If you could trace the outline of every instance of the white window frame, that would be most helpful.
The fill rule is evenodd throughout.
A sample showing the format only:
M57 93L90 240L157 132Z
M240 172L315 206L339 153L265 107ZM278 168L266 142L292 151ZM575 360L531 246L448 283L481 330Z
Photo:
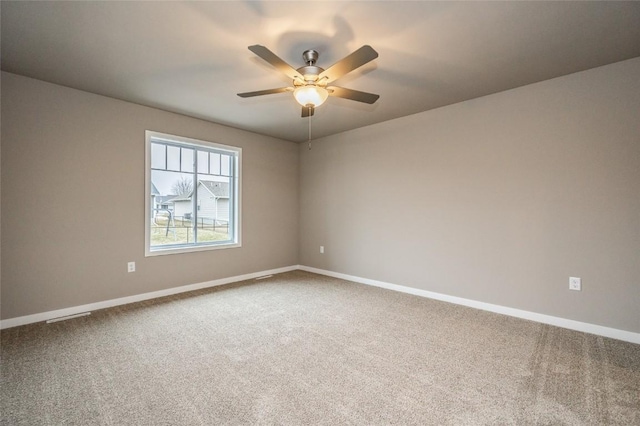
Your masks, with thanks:
M145 257L203 251L234 248L241 247L241 223L242 199L241 195L242 157L242 149L238 147L163 133L147 130L145 136ZM150 235L151 219L151 175L151 147L152 141L175 143L195 147L212 148L219 151L226 151L235 158L235 169L233 175L234 182L232 186L235 204L233 210L233 225L229 224L232 231L232 237L230 242L223 242L191 243L177 246L161 247L151 247ZM193 191L197 192L197 184L196 184Z

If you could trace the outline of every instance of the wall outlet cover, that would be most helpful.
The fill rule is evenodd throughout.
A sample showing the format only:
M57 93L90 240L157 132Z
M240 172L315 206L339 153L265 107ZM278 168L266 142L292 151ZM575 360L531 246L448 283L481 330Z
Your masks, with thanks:
M569 289L572 290L580 291L581 289L581 278L577 277L570 277L569 282Z

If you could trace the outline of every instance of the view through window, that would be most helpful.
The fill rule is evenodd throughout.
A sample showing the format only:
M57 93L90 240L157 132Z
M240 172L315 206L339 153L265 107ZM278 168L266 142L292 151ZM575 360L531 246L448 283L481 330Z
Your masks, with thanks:
M240 149L224 145L147 131L147 255L171 253L216 248L239 246L239 211Z

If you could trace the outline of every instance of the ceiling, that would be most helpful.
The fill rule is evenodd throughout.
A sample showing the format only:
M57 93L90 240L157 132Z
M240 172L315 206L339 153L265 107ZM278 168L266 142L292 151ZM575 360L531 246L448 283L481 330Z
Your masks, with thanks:
M289 93L242 99L236 93L288 86L292 82L246 48L250 45L263 44L295 68L304 65L301 55L305 49L315 49L321 53L317 65L325 68L367 43L379 53L379 58L337 80L340 86L381 95L373 106L331 97L312 117L313 138L321 137L463 101L622 60L640 56L640 2L345 2L266 2L21 2L1 1L1 70L112 97L179 113L299 143L308 139L308 119L300 118L300 107Z

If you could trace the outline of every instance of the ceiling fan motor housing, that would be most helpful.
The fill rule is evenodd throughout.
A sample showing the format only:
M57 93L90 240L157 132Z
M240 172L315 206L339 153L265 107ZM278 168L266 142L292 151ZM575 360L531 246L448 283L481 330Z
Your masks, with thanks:
M319 76L324 70L323 68L312 65L308 65L297 69L297 72L303 76L304 82L302 82L298 79L294 79L294 85L315 84L322 84L324 81L324 85L326 85L326 79L319 80Z

